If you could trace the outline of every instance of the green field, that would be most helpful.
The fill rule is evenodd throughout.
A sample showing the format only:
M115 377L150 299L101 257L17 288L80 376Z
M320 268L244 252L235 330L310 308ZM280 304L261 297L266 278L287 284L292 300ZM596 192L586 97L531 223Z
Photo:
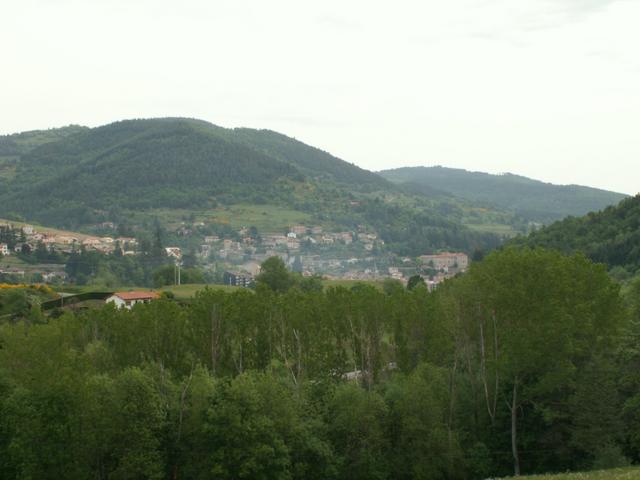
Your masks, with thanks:
M636 467L614 469L588 472L567 473L513 477L508 477L520 480L636 480L640 479L640 468Z
M242 287L237 287L225 285L213 284L184 284L186 285L175 286L177 285L167 286L159 289L156 291L169 291L173 293L177 299L186 299L193 298L197 292L206 288L231 292L239 290Z
M272 205L236 205L228 208L215 210L215 220L219 223L228 223L235 228L254 226L261 232L283 232L288 230L291 225L308 223L311 217L305 213Z
M0 258L0 267L9 268L19 268L31 265L25 262L15 255L11 255Z
M192 209L188 210L176 209L157 209L140 212L131 212L130 218L134 223L140 222L149 217L156 217L161 220L169 227L175 228L183 222L203 222L207 224L214 223L230 225L233 229L254 226L262 233L284 233L291 225L311 223L311 218L309 214L303 212L273 205L238 204L233 206L210 209Z

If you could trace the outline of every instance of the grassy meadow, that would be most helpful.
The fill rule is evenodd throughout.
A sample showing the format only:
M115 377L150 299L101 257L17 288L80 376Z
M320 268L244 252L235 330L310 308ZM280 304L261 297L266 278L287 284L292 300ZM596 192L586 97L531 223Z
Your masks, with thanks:
M514 477L508 477L511 478L521 480L640 480L640 468L636 467L629 467L627 468L620 468L587 472L564 473Z

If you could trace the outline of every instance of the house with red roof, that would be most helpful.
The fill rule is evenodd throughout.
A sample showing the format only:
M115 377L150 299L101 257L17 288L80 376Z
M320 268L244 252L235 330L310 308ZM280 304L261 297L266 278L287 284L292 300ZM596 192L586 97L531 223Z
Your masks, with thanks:
M141 303L148 303L161 297L158 293L150 291L129 291L127 292L116 292L110 296L104 301L107 303L114 303L119 308L125 308L130 309L135 305Z

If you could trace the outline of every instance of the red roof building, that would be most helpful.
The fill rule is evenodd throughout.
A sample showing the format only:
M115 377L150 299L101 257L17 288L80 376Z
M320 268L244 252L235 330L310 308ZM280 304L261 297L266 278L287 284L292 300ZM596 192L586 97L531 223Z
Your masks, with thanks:
M148 303L153 300L160 298L160 296L157 292L147 291L130 291L126 292L116 292L106 299L106 303L114 303L118 308L122 307L130 309L136 304L141 303Z

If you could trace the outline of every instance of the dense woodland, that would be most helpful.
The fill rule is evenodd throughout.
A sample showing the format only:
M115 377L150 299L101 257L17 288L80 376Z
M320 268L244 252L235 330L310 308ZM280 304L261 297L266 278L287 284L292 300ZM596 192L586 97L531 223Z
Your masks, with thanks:
M387 181L376 175L289 138L268 131L223 129L202 121L185 119L157 119L124 121L70 135L61 140L44 143L22 154L13 177L6 182L6 192L0 192L6 210L33 219L46 219L54 225L79 225L91 222L102 213L108 216L122 209L140 210L163 207L172 208L205 208L215 206L217 202L238 203L266 203L291 204L297 200L293 193L294 188L323 173L330 185L345 183L357 191L368 186L393 188Z
M34 309L25 319L0 325L0 477L4 479L210 478L305 479L477 479L519 472L528 473L611 466L640 461L640 281L630 286L624 297L604 268L581 255L565 256L551 251L508 248L473 264L467 275L450 280L432 294L418 283L408 290L390 280L381 291L365 284L347 288L303 288L275 257L265 263L256 291L203 291L188 305L164 299L127 311L108 307L75 313L62 310L47 318Z
M618 205L609 207L600 212L594 212L582 217L570 217L550 225L528 236L516 239L513 243L521 245L545 247L567 253L582 251L595 262L606 263L612 270L612 274L623 281L635 274L640 273L640 195L623 200Z

